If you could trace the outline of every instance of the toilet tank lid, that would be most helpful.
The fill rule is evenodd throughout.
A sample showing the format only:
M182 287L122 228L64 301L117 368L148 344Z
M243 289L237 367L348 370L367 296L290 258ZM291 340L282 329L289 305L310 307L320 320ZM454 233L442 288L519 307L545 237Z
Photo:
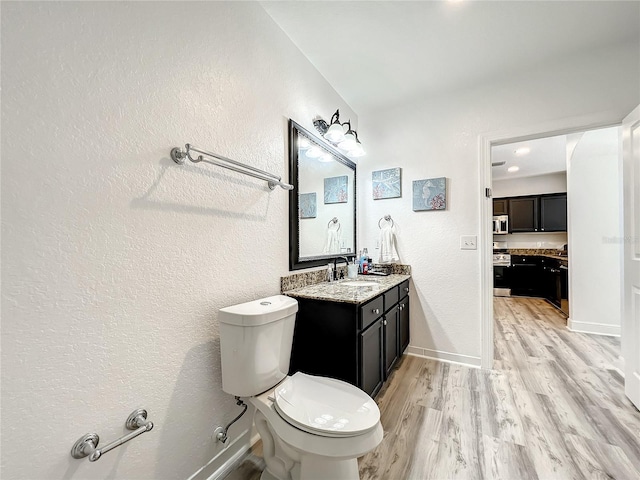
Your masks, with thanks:
M288 316L294 314L298 311L298 303L296 299L283 295L277 295L223 308L219 310L219 322L225 324L245 326L258 326L279 320Z

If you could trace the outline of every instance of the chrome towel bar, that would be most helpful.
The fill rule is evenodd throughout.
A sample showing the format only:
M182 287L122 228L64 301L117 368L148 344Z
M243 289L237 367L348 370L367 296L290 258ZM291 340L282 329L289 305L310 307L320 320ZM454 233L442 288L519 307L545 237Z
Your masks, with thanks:
M286 190L293 190L294 186L281 181L281 177L217 154L199 149L187 143L184 151L177 147L173 148L170 153L171 158L177 163L181 165L185 163L185 159L187 158L194 163L204 162L224 168L256 178L267 181L268 185L272 191L277 185ZM191 155L191 151L201 154L195 158ZM205 159L203 155L213 158L211 159Z
M147 420L147 411L143 409L137 409L130 414L125 423L126 428L132 432L98 449L99 438L98 434L94 433L87 434L76 441L71 450L71 457L79 459L89 456L89 461L93 462L99 459L104 454L140 435L151 430L154 426L153 422Z

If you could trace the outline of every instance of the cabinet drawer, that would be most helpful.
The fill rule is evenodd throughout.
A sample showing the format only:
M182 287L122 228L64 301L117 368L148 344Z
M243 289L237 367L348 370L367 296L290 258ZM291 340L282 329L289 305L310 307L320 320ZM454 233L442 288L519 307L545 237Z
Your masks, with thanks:
M360 320L359 329L362 330L366 328L382 315L384 308L383 295L380 295L367 303L360 308L360 313L359 318Z
M384 308L385 312L397 304L399 297L399 290L397 286L391 289L383 294L384 298Z
M399 297L402 298L408 295L409 293L409 280L406 280L400 284L399 289L400 294Z

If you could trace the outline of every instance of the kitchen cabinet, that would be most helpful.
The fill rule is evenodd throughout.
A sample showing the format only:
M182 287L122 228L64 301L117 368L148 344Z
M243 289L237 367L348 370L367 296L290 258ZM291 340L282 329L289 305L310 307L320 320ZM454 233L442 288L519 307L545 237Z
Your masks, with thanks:
M568 269L564 262L555 258L531 255L511 255L511 263L512 261L510 280L511 294L515 296L532 296L545 298L568 315L568 292L567 277Z
M493 214L494 216L501 215L506 215L509 213L508 210L508 199L504 198L501 198L497 199L493 199Z
M539 228L539 197L535 196L521 197L510 198L508 203L509 217L509 227L510 233L525 232L537 232Z
M540 197L540 231L547 232L559 232L567 231L567 193L560 194L546 195Z
M325 376L342 380L357 386L372 396L376 395L397 364L399 359L409 343L409 283L407 279L399 285L394 286L362 304L339 302L319 299L297 298L299 307L295 328L290 369L290 374L300 371L308 374Z
M533 195L518 197L501 198L493 200L494 215L503 214L498 212L506 211L509 217L509 233L550 232L567 232L567 194L562 192L557 194Z
M512 295L533 296L539 296L543 290L542 285L542 269L539 257L533 256L515 255L511 255L511 270L510 274Z

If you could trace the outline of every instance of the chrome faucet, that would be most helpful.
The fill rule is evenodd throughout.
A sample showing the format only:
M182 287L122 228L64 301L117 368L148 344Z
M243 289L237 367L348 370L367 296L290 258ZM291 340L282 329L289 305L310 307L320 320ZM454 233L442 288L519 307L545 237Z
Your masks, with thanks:
M333 267L333 280L338 280L337 267L337 260L341 259L345 260L347 267L349 264L349 260L348 258L344 256L342 256L334 258Z

